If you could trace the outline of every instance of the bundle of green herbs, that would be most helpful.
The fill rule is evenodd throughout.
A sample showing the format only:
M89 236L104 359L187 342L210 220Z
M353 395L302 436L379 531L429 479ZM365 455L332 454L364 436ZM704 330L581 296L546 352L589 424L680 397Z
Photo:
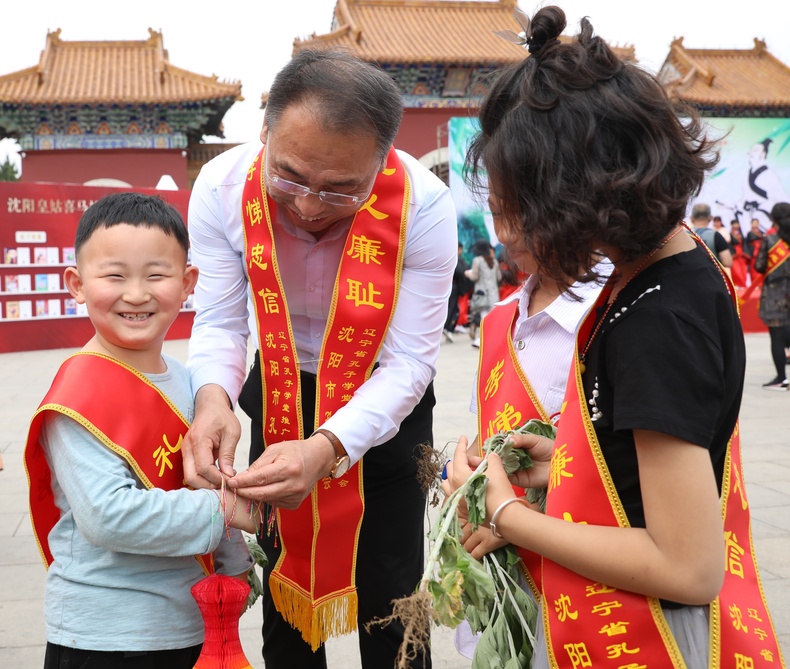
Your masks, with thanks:
M429 536L430 549L422 579L413 595L394 602L393 613L385 619L377 619L368 624L385 625L392 620L398 619L405 627L404 639L398 655L398 668L407 667L419 652L428 648L431 621L454 629L463 620L467 620L473 632L481 632L472 661L472 669L524 669L530 666L538 612L535 602L524 589L519 556L514 546L506 545L486 555L479 562L466 551L460 541L462 527L457 511L461 501L465 499L468 511L467 521L476 529L485 519L485 505L487 454L495 452L499 455L508 474L532 467L532 460L526 450L513 447L511 435L530 433L553 439L556 432L554 425L538 420L531 420L515 430L499 432L485 441L482 448L485 457L466 482L446 497ZM545 490L527 489L527 500L545 509ZM434 483L439 484L439 468L434 468Z

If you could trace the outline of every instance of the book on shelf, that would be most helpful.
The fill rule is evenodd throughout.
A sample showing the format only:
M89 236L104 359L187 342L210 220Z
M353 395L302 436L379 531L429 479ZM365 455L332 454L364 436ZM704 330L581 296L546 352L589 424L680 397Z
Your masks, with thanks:
M6 293L14 293L19 292L19 275L11 274L7 274L4 279L4 289Z
M61 301L59 298L52 298L48 300L48 312L49 316L62 316Z
M84 303L77 303L76 308L76 315L83 316L88 316L88 312L87 305Z
M32 291L32 278L30 274L21 274L17 275L18 281L18 288L19 292L28 292Z
M20 318L33 318L33 305L32 300L19 300L19 314Z
M57 265L61 262L60 257L60 247L46 247L46 252L47 264L53 265Z
M19 301L13 300L15 301L7 301L5 305L6 311L6 319L20 319L20 308Z
M4 264L18 264L18 254L16 246L11 248L6 247L4 250Z
M47 251L46 247L33 247L33 258L34 264L38 265L42 265L47 264Z
M48 287L48 281L47 274L35 274L34 279L35 291L47 291Z
M31 265L31 251L30 247L17 247L17 260L18 264L23 265Z
M75 298L65 298L64 303L65 315L76 315L77 311L77 304Z
M35 301L35 313L36 317L44 316L48 315L48 301L45 299L40 299Z
M47 279L47 291L55 291L60 290L60 275L56 273L50 273L46 275Z
M63 255L63 263L66 264L73 265L76 263L75 248L73 247L63 247L62 251Z

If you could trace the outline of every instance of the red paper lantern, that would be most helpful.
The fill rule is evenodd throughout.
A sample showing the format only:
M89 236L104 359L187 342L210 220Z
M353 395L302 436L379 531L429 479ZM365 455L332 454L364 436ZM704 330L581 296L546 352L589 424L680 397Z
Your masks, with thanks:
M238 628L240 618L245 608L250 586L239 579L219 574L213 574L198 582L190 590L201 611L204 621L205 637L201 653L193 669L253 669L244 654L240 641Z

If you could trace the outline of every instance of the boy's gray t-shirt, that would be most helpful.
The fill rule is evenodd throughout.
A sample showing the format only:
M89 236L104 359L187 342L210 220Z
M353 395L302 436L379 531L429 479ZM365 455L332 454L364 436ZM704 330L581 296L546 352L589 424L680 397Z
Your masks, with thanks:
M42 428L41 442L53 473L53 491L61 516L48 537L54 560L47 573L45 597L45 634L50 643L89 650L114 651L168 650L189 647L203 642L203 621L189 589L205 575L194 556L217 550L217 570L232 576L250 569L251 561L242 533L234 529L228 541L222 515L218 513L218 497L212 490L147 490L124 461L102 444L88 430L66 416L50 413ZM178 360L163 355L168 368L165 373L147 375L189 421L193 416L193 401L188 372ZM134 411L133 400L118 399L120 410Z

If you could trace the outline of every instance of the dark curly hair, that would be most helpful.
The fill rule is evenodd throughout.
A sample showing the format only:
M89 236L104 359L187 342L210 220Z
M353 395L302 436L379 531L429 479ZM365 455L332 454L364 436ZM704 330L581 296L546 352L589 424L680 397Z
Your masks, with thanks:
M774 205L770 213L770 217L776 228L777 233L780 238L790 245L790 203L785 202L781 202Z
M683 218L689 199L699 192L706 173L719 159L694 110L680 108L670 101L656 78L632 63L620 59L594 31L588 19L582 19L580 33L567 43L557 40L567 23L562 9L548 5L537 12L530 25L530 44L541 45L527 59L501 71L495 78L479 112L481 131L469 148L464 173L474 190L485 190L486 181L501 203L503 220L519 223L525 242L543 274L565 285L576 279L590 279L589 271L599 259L599 245L616 247L624 261L636 258L657 247L665 236Z

